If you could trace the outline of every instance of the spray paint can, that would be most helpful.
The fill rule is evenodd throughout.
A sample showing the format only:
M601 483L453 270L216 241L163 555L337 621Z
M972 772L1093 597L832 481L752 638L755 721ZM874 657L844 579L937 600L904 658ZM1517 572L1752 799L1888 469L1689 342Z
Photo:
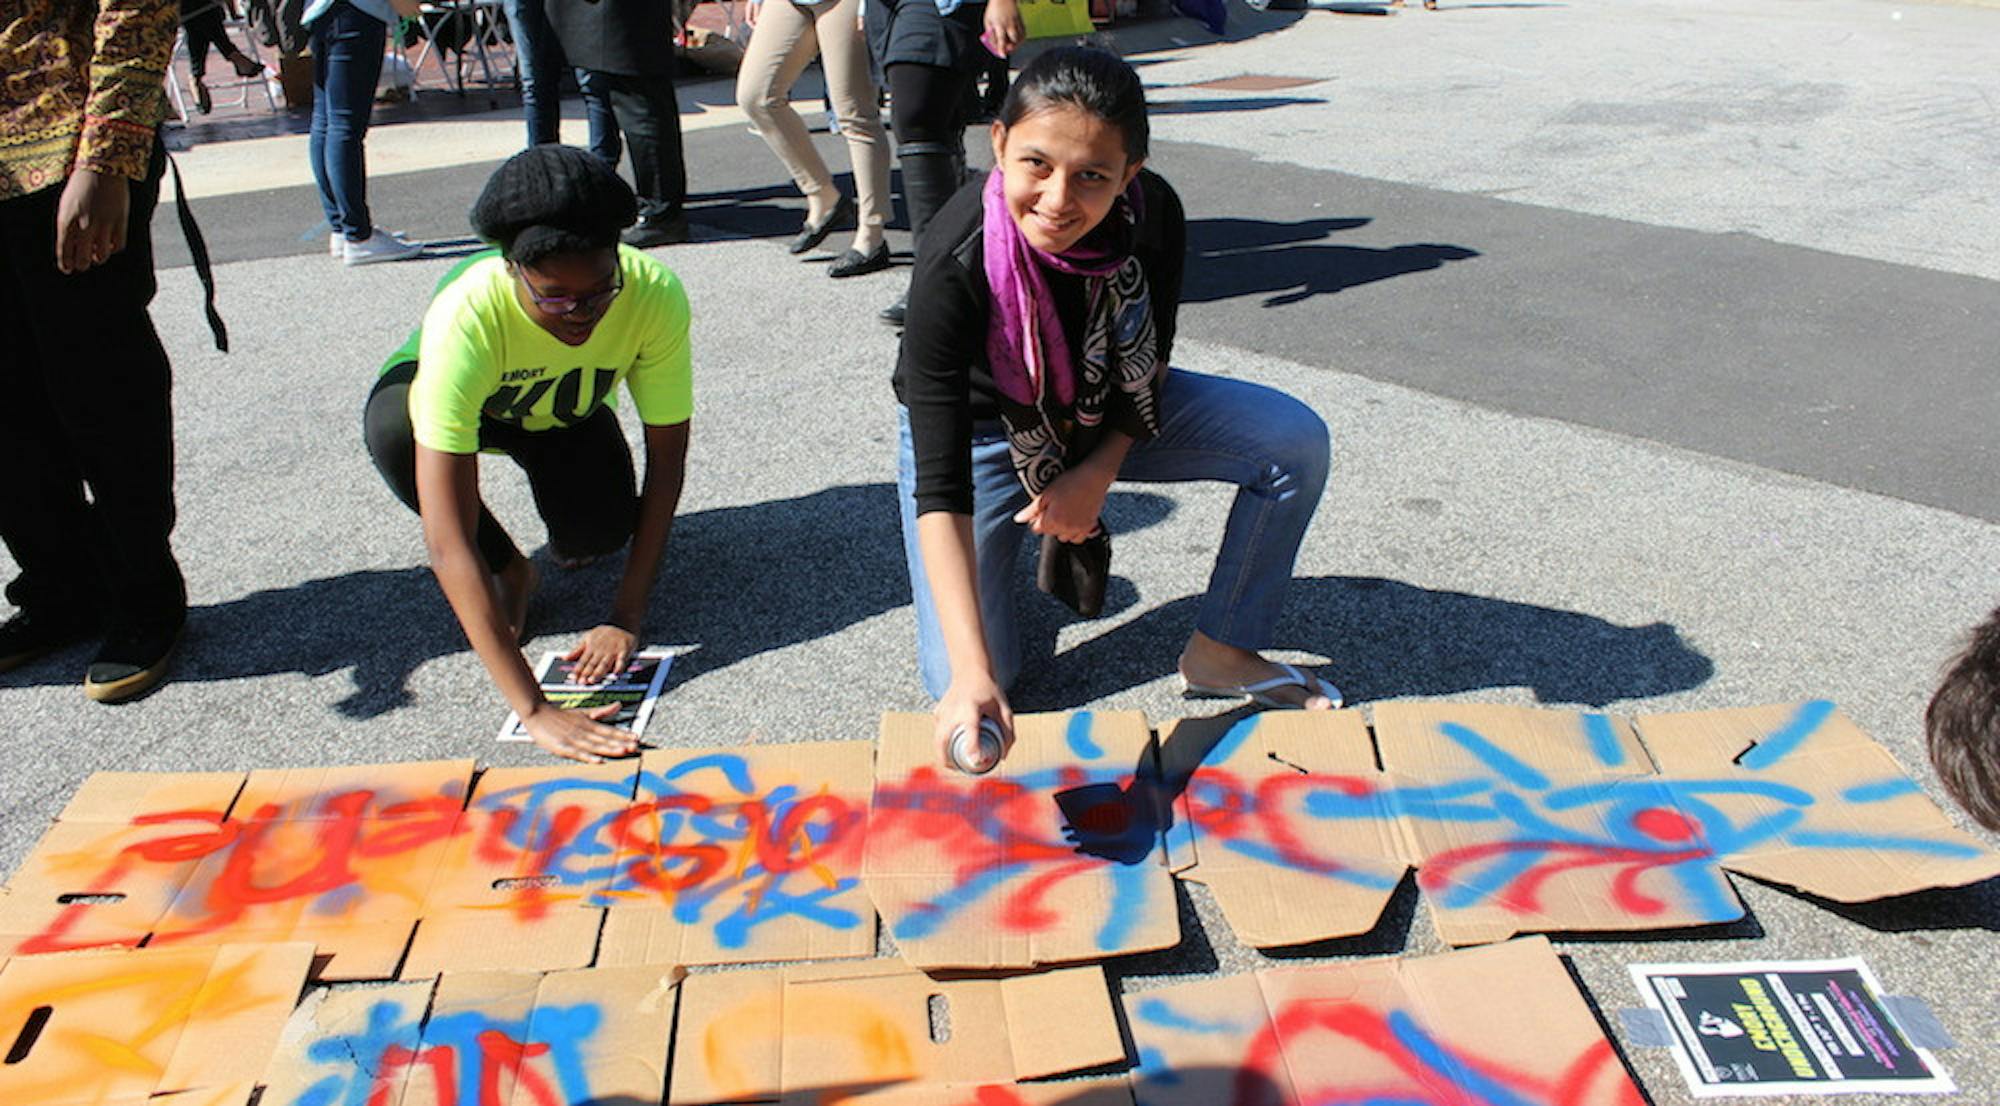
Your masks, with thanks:
M961 726L954 729L949 746L949 754L953 767L966 774L981 775L991 771L1000 762L1004 746L1002 731L998 723L982 716L976 731Z

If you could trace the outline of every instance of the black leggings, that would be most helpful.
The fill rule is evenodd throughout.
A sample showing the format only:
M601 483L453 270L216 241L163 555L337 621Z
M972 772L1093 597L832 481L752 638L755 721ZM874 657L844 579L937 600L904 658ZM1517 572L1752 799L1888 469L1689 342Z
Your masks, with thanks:
M512 458L526 474L537 508L548 529L550 545L563 557L591 557L615 551L631 537L637 520L637 496L632 456L613 410L602 405L578 425L532 432L482 416L479 434L480 449L497 449ZM405 362L382 374L371 392L364 412L364 437L372 460L395 495L412 510L418 510L414 436L408 410L408 393L417 369L416 362ZM475 539L488 570L497 573L521 555L517 545L481 501Z
M183 24L186 34L191 74L198 80L205 75L208 53L212 47L229 59L241 53L227 35L222 4L217 0L188 0L182 4Z
M965 97L979 72L970 65L949 68L913 63L887 65L886 73L890 88L892 124L899 150L907 152L912 148L958 154L962 149Z

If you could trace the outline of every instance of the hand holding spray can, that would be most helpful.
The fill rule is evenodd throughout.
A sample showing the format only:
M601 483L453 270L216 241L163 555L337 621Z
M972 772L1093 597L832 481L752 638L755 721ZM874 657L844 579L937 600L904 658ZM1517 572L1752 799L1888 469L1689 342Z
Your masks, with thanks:
M1002 731L998 723L982 716L976 731L961 726L954 729L948 749L952 766L965 774L982 775L990 771L1000 763L1004 746Z

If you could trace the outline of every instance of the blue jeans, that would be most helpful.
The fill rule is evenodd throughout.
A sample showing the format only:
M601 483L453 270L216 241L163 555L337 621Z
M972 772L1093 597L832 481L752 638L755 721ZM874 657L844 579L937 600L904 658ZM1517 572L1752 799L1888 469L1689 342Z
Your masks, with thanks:
M364 144L371 116L373 98L383 62L388 27L383 22L342 0L337 1L310 27L314 72L314 91L309 138L309 158L328 225L351 241L362 241L372 234L373 221L367 205Z
M568 67L561 44L547 18L543 0L506 0L505 11L513 38L520 77L528 146L560 142L559 131L562 70ZM589 71L574 68L589 127L589 149L615 167L623 150L608 97Z
M1206 593L1197 612L1196 629L1224 644L1258 651L1270 645L1298 550L1319 501L1329 469L1330 448L1327 428L1318 415L1300 401L1268 387L1174 368L1163 385L1161 432L1149 441L1135 443L1120 470L1119 480L1146 483L1220 481L1238 485ZM1004 433L997 423L976 424L972 447L974 494L973 532L980 606L996 683L1010 688L1021 667L1014 597L1015 569L1026 528L1011 517L1029 501L1013 469ZM899 407L898 483L906 557L917 619L918 659L924 685L933 698L941 698L951 682L950 664L917 539L913 443L907 410Z

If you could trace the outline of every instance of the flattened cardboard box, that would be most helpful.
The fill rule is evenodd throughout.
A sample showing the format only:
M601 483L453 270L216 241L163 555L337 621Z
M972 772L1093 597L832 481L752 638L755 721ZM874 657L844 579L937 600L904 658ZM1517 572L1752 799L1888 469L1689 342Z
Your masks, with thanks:
M58 1106L137 1100L201 1106L247 1097L247 1087L262 1071L304 987L314 954L311 945L288 944L101 952L12 958L0 967L0 1032L13 1060L0 1068L0 1102Z
M140 944L167 911L198 865L199 857L163 848L147 856L147 843L211 831L224 819L245 782L243 773L160 773L100 772L89 776L9 881L7 894L0 898L0 956Z
M1722 870L1731 869L1835 899L1857 901L1979 881L2000 874L2000 856L1957 829L1883 749L1825 701L1624 720L1593 713L1472 704L1386 703L1374 707L1374 751L1385 771L1369 772L1353 715L1261 714L1214 733L1225 722L1185 722L1166 730L1167 762L1187 759L1178 742L1213 746L1184 789L1171 839L1187 878L1209 883L1233 928L1256 945L1287 944L1363 933L1375 923L1403 866L1419 866L1418 881L1442 937L1457 946L1501 939L1516 933L1662 929L1735 920L1744 910Z
M568 1106L607 1102L658 1102L665 1091L667 1054L681 970L672 966L634 969L594 969L546 974L487 972L445 974L436 981L319 993L298 1009L267 1075L263 1103L271 1106L367 1101L372 1106L438 1106L468 1102Z
M451 971L555 971L590 967L596 954L603 911L592 904L610 878L608 846L594 846L594 837L631 805L638 773L631 763L487 770L479 779L460 826L441 861L439 874L425 899L401 978L416 979Z
M1073 1080L1028 1084L989 1084L886 1089L842 1098L839 1102L870 1106L1134 1106L1133 1089L1129 1077L1119 1076L1114 1078Z
M1207 885L1239 938L1259 948L1291 945L1371 930L1411 864L1412 853L1380 787L1373 746L1360 710L1341 710L1322 716L1295 711L1174 721L1161 729L1162 762L1201 764L1179 795L1169 840L1186 842L1174 849L1180 877Z
M623 817L615 835L615 873L601 895L609 910L599 960L601 964L651 963L711 964L873 956L876 946L876 913L861 881L874 750L871 742L859 741L759 745L728 749L654 750L643 757L636 803Z
M937 766L930 714L885 714L882 721L864 875L868 889L905 959L919 968L1025 968L1170 947L1180 940L1178 909L1160 826L1158 760L1146 722L1138 712L1079 712L1016 716L1016 747L989 776L968 776Z
M1104 974L1099 967L1070 968L997 980L936 981L895 961L872 961L851 965L816 965L692 976L683 988L670 1101L673 1106L843 1100L845 1096L1002 1084L1118 1063L1126 1057ZM933 1034L932 1005L939 1004L950 1035L941 1040Z
M1126 994L1124 1001L1140 1064L1134 1080L1138 1099L1150 1106L1199 1106L1248 1101L1296 1106L1325 1102L1500 1102L1572 1106L1642 1106L1639 1092L1547 941L1538 937L1424 958L1344 962L1303 969L1271 970Z

